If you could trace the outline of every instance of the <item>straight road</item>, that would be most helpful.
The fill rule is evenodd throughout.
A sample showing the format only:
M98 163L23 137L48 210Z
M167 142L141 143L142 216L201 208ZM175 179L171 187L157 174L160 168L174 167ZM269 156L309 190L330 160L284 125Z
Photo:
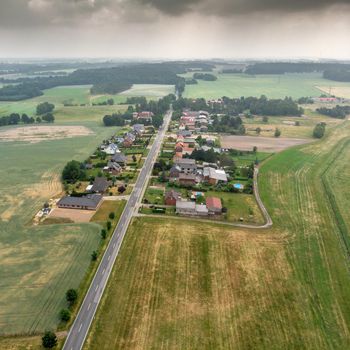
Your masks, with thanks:
M95 314L107 283L115 261L117 257L128 227L135 210L137 210L140 203L148 181L152 171L154 163L159 152L162 142L169 125L172 115L172 108L164 117L164 121L156 137L141 171L131 194L110 241L87 293L75 320L67 336L63 349L66 350L78 350L82 349L84 343Z

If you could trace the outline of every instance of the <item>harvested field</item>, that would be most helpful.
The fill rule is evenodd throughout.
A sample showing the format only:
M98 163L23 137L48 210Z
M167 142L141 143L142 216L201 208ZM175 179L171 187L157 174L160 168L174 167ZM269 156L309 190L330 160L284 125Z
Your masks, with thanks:
M311 141L306 139L288 138L284 138L282 137L278 138L274 138L255 136L242 136L229 135L220 137L221 145L224 148L235 149L247 151L252 150L255 145L259 151L266 152L279 152L292 146L301 145Z
M331 90L329 86L316 86L319 90L327 94L331 91L331 94L342 98L350 98L350 86L346 86L346 83L344 83L343 86L333 86L332 85Z
M79 223L89 222L95 213L95 211L89 210L66 209L62 208L56 208L51 211L51 212L48 217L51 218L63 218L71 220L72 222Z
M5 130L0 132L0 141L6 141L4 142L15 141L20 141L32 143L37 143L42 141L51 140L56 140L81 136L88 136L94 133L88 128L84 126L65 126L47 125L45 126L32 126L12 128Z

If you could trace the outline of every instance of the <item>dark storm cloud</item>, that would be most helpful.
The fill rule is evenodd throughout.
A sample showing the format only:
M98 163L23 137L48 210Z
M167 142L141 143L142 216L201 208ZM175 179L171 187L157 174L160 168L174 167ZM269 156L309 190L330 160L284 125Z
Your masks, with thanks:
M269 0L178 0L174 1L170 0L138 0L140 3L149 5L157 9L164 14L175 16L191 12L195 12L227 17L243 14L246 14L260 12L277 12L286 13L302 11L315 11L336 5L350 4L350 0L337 0L333 1L325 0Z

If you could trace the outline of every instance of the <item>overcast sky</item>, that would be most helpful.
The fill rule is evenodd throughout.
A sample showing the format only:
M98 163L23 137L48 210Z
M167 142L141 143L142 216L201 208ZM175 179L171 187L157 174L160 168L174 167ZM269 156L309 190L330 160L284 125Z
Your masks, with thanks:
M350 0L331 1L327 0L186 0L0 0L0 57L93 57L150 58L294 58L302 57L350 59Z

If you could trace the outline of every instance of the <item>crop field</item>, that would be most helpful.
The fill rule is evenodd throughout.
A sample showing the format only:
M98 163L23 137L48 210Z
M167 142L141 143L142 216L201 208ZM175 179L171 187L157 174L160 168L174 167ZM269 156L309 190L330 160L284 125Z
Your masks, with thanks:
M187 85L184 93L184 97L191 97L189 98L202 97L208 99L215 99L225 96L238 98L242 96L254 96L259 97L264 94L269 98L283 98L287 96L294 98L298 98L306 96L319 96L326 92L321 90L317 87L324 86L332 87L332 95L340 88L350 88L350 83L343 83L326 80L322 78L321 74L313 73L305 73L301 74L269 75L261 75L253 76L242 74L217 74L218 81L206 81L198 80L198 84L192 85ZM183 76L192 76L192 73Z
M1 190L0 215L0 335L9 334L37 333L49 327L55 328L58 323L58 312L65 305L64 296L66 289L79 286L90 263L91 252L98 246L100 225L96 224L72 224L31 226L31 219L46 201L62 191L59 175L65 163L72 159L83 160L93 151L100 141L117 129L89 126L95 135L48 140L35 143L21 142L0 142L0 186ZM12 130L6 127L1 130Z
M130 227L86 344L84 349L117 349L121 348L148 349L152 348L181 349L345 349L350 347L350 327L349 220L348 210L350 199L347 183L350 170L350 122L345 123L328 132L324 140L284 151L273 156L261 167L259 180L261 195L275 223L271 230L247 230L184 220L141 218L135 219Z
M244 118L243 120L246 130L246 134L252 136L256 136L256 128L261 128L260 136L269 137L274 137L275 128L278 128L281 132L281 137L294 138L312 138L313 129L317 123L323 122L327 124L327 128L329 129L341 123L341 120L320 115L316 112L311 110L308 108L303 116L299 117L268 117L267 123L263 122L262 117ZM294 124L298 121L299 126Z
M149 84L134 84L130 89L115 95L102 95L92 96L91 101L96 103L105 101L109 98L113 98L116 103L124 103L128 97L133 97L144 96L149 100L153 100L158 99L167 95L175 92L175 89L173 85Z

